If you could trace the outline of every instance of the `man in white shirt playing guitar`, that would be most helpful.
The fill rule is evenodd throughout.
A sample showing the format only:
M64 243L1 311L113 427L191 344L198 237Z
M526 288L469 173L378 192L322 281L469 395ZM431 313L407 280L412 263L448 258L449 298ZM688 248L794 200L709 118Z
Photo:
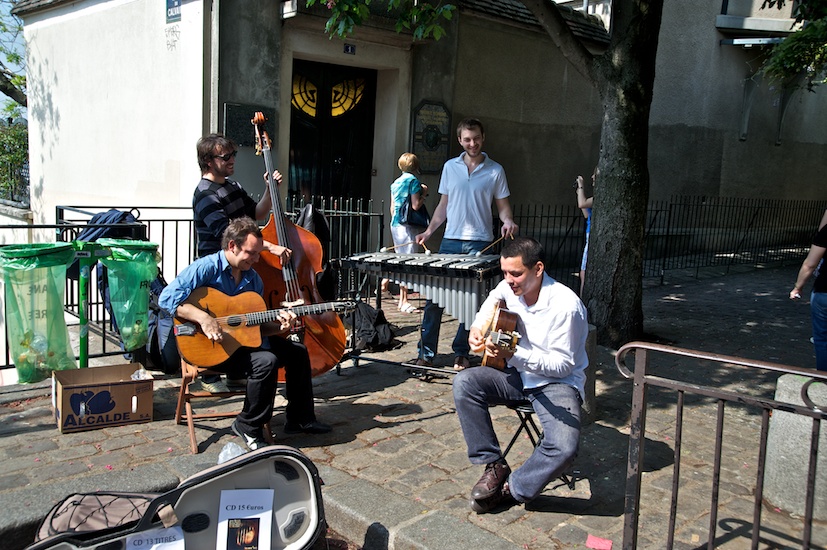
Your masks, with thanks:
M530 501L538 496L549 481L557 478L573 461L579 446L581 405L585 397L584 388L588 359L585 348L588 329L586 308L574 292L545 274L542 245L534 239L518 237L504 245L500 260L504 279L487 297L470 329L469 344L474 351L485 351L487 365L505 364L504 368L477 367L460 371L453 382L454 399L471 463L486 466L485 472L471 491L471 508L478 513L485 513L500 505L511 505ZM513 404L526 400L531 403L544 431L543 438L523 465L512 472L502 455L489 413L489 406ZM516 331L520 336L511 339L513 346L496 344L486 330L500 304L518 317Z

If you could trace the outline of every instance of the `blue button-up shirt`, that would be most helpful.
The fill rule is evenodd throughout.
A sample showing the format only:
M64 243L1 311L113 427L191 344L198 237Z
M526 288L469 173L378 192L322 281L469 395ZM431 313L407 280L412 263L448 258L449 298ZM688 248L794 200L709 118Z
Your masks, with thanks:
M216 289L230 296L234 296L246 291L254 291L261 295L263 291L263 282L260 276L253 269L242 271L240 283L236 284L231 271L232 267L229 263L223 250L196 260L181 272L162 292L159 298L159 307L171 315L175 316L178 306L182 304L196 288L207 287Z

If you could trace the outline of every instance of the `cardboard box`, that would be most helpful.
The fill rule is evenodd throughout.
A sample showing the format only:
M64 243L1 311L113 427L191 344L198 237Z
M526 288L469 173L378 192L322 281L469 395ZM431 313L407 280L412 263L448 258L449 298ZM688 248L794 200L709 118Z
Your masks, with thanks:
M62 433L68 433L114 426L151 421L153 413L153 380L132 380L131 376L137 370L141 368L141 364L123 364L121 365L54 371L52 379L52 398L58 430Z

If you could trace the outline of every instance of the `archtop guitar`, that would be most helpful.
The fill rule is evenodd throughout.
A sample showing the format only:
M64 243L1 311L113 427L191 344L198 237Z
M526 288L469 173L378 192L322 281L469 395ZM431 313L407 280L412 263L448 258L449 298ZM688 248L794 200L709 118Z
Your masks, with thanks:
M517 314L506 309L504 301L501 301L495 308L493 316L484 334L485 338L490 337L493 344L501 348L513 351L516 347L521 335L516 330L519 317ZM506 365L506 361L501 358L495 358L485 350L482 361L482 365L491 367L502 370Z

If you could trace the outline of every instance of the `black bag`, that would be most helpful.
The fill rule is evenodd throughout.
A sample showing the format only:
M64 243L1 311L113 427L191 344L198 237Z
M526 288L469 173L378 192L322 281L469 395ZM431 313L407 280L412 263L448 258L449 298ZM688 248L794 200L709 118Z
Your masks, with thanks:
M355 338L353 346L355 350L385 351L397 347L397 342L393 340L394 335L390 324L386 319L383 311L374 308L368 304L360 301L356 305L353 330Z
M145 241L146 227L136 225L140 220L130 211L122 211L115 209L111 209L105 212L99 212L90 219L87 226L77 236L76 241L95 242L101 237L116 238L131 238L142 237ZM67 276L73 280L79 280L79 266L76 259L67 269ZM110 227L93 227L96 225L110 225ZM124 227L114 227L114 224L124 224Z
M424 203L420 207L418 210L413 209L412 202L412 198L409 185L409 192L407 197L400 208L399 215L399 220L401 224L427 228L430 222L430 215Z
M322 246L322 271L316 274L316 285L320 295L325 301L334 301L337 296L337 276L328 258L328 251L331 239L330 227L324 214L317 209L311 204L307 204L301 210L295 223L313 233L319 240Z

